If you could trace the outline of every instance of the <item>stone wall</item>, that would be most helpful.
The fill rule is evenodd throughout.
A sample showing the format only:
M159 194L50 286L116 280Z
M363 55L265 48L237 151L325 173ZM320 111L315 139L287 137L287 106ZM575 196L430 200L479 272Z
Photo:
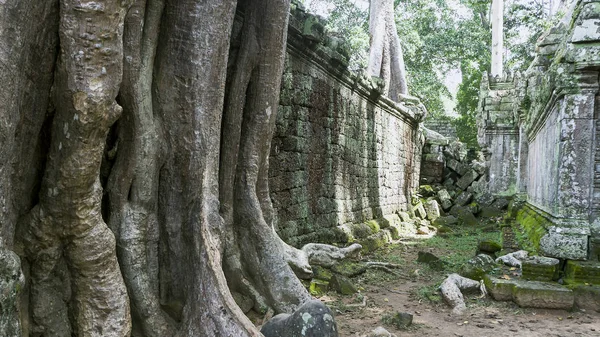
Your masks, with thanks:
M542 35L537 44L535 59L520 81L505 81L504 86L493 88L489 80L490 86L480 107L480 140L490 153L490 191L496 193L506 188L508 181L517 185L515 192L522 192L526 199L526 206L517 218L525 232L536 233L531 238L542 254L565 259L600 259L600 141L598 128L599 102L600 32L597 28L600 24L600 0L579 0L572 3L563 21ZM505 114L487 113L489 104L494 102L494 96L501 97L497 110L506 110ZM492 171L501 169L504 164L508 168L506 176L494 175ZM498 128L499 121L503 119L506 127ZM502 108L505 98L509 104ZM496 135L501 128L502 137ZM504 158L504 163L497 161Z
M453 139L458 139L456 127L452 123L451 119L436 119L429 117L423 123L425 127L438 133L444 136Z
M333 242L342 240L341 232L335 228L342 224L362 222L408 209L411 192L418 187L421 147L419 140L418 124L423 114L416 101L398 105L381 96L377 84L347 71L347 57L344 53L343 42L323 35L322 23L318 18L308 15L299 7L292 9L286 61L276 130L272 143L270 166L270 190L276 213L278 232L284 240L294 245L300 245L309 242Z

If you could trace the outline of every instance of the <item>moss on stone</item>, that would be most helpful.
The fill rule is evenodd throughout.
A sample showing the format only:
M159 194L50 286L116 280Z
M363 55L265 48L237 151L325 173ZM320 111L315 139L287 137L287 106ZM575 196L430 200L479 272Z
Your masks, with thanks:
M317 279L313 279L310 284L309 288L309 292L314 296L320 296L326 293L329 289L329 282L322 280Z
M565 283L573 285L582 284L589 284L600 285L600 263L593 261L576 261L570 260L566 262L564 278Z
M380 231L381 229L380 225L377 220L373 219L366 222L366 225L369 226L372 232L372 233L376 233Z
M547 233L547 229L551 224L547 219L528 207L522 207L517 213L516 221L520 226L520 228L516 226L513 227L519 246L528 251L538 253L540 252L540 242L543 236Z

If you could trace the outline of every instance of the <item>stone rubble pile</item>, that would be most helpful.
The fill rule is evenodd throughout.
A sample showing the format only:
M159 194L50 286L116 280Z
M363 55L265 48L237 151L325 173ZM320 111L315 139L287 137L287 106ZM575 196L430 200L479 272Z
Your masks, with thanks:
M465 144L456 140L452 140L428 129L424 129L426 141L424 146L421 170L420 188L418 194L419 198L413 198L413 209L416 216L432 221L436 227L451 225L459 223L475 226L478 222L476 216L489 218L501 215L502 210L506 209L509 202L504 198L496 198L488 192L486 186L487 178L485 158L481 152L468 150Z

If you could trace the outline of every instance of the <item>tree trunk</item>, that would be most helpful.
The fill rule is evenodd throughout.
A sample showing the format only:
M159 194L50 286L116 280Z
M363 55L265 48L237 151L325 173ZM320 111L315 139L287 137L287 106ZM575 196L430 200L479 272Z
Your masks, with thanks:
M399 102L403 95L407 95L408 91L403 53L395 22L394 8L393 0L370 0L369 26L370 42L370 51L368 69L369 75L382 78L384 82L384 94L394 101Z
M53 98L56 110L52 126L52 139L39 197L39 203L31 212L28 218L29 227L26 239L26 247L32 268L32 305L34 320L40 317L39 328L49 335L108 336L127 336L130 331L129 302L117 261L114 236L101 218L101 190L99 174L106 136L110 127L122 112L115 100L122 77L122 27L127 8L119 0L107 1L101 6L70 0L61 0L60 5L60 39L61 49L54 81ZM47 299L56 285L54 275L63 257L68 268L72 294L69 310L72 328L66 327L65 299ZM53 317L42 311L54 309L61 313Z
M125 21L124 38L124 61L123 78L119 98L124 110L123 117L119 123L119 136L116 146L117 156L108 181L109 203L109 224L116 236L118 244L118 254L122 272L127 286L132 306L133 319L139 326L145 336L167 336L171 334L173 324L160 308L158 285L158 222L156 213L158 193L158 169L161 164L160 147L161 132L157 121L154 116L152 97L152 77L158 38L160 21L164 6L164 0L136 0L129 11Z
M108 0L100 2L77 0L34 1L0 0L0 13L8 19L0 23L1 57L0 77L8 84L0 90L7 103L0 111L0 252L7 247L26 257L23 269L28 284L21 318L24 336L130 336L145 336L262 336L234 301L229 288L252 297L259 311L291 312L311 299L288 263L310 275L307 253L289 246L276 235L268 182L270 142L274 129L286 42L289 1L246 0L239 3L243 18L239 49L232 58L228 57L237 0ZM3 308L15 314L14 296ZM19 323L10 319L11 330L19 329Z

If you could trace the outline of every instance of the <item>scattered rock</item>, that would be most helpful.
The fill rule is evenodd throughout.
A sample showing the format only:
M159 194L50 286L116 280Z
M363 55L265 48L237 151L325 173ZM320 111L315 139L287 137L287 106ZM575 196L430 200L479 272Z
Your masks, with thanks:
M458 223L458 219L454 216L450 215L451 216L445 216L437 218L433 223L434 226L440 226L438 227L444 226L448 226L455 225Z
M466 278L456 274L452 274L441 284L440 289L442 296L446 303L452 307L452 313L456 315L462 315L466 307L462 291L480 291L480 282Z
M509 266L521 268L523 266L522 265L521 261L526 258L527 258L529 252L522 250L519 251L513 252L497 258L495 261L504 263L505 265L509 265Z
M11 337L21 336L21 328L17 306L19 295L25 283L24 277L21 271L21 263L17 254L3 247L2 239L0 237L0 332L2 336Z
M437 201L433 199L432 199L425 202L424 207L427 214L427 219L432 221L440 217L441 214L439 205Z
M329 288L341 294L346 295L350 295L358 292L357 290L351 281L346 277L338 274L334 274L331 278L329 284Z
M484 254L480 254L473 258L468 261L463 265L459 274L464 277L475 280L482 280L486 274L493 270L497 267L496 262L488 255Z
M441 261L438 257L433 254L432 253L419 251L417 261L419 262L428 264L435 267L439 267L443 265L443 261Z
M439 198L443 210L447 211L448 210L452 207L452 203L451 198L446 189L442 189L437 192L438 200Z
M267 321L260 331L265 337L338 337L338 330L331 310L318 300L314 300L306 303L292 314L280 314Z
M372 331L368 336L369 337L396 337L396 335L389 332L384 328L382 327L378 327Z
M502 249L502 245L500 243L490 240L483 240L478 243L478 252L484 253L486 254L493 255L497 252L498 252Z
M399 329L404 329L408 327L412 324L413 320L413 315L409 313L403 312L396 312L393 316L391 320L395 327Z
M488 218L497 217L502 215L502 211L499 209L495 207L491 206L483 206L480 211L479 216L483 218Z
M454 204L460 206L464 206L470 203L473 197L473 194L469 192L464 191L462 192L461 192L455 200Z

